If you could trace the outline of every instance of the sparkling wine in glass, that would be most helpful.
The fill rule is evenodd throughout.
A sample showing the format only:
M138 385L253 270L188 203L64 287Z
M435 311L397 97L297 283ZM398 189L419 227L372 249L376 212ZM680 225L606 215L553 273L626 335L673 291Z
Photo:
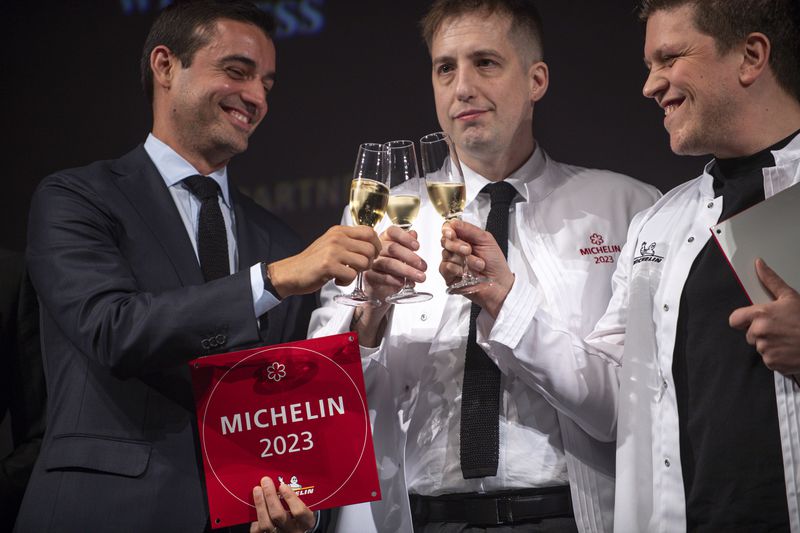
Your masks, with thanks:
M389 195L389 189L387 185L388 177L385 167L387 160L385 151L382 145L377 143L363 143L359 148L350 191L350 200L349 205L351 216L355 224L369 226L374 228L383 217L387 206ZM355 289L349 294L339 294L334 299L337 303L354 306L365 305L380 305L380 301L367 295L363 289L363 276L361 272L357 276Z
M384 144L387 160L386 170L388 171L390 192L387 208L387 214L394 225L398 226L404 230L409 231L419 213L420 203L420 190L423 184L418 171L416 154L413 141L399 140ZM415 303L427 301L432 298L432 294L425 292L417 292L412 283L406 280L402 289L398 292L387 297L386 301L392 303Z
M462 170L456 151L455 146L449 136L443 132L437 132L425 136L420 139L420 150L428 195L435 209L445 220L460 219L466 202L466 189ZM478 276L471 273L468 268L465 261L461 279L448 286L447 290L448 294L468 294L483 289L482 284L490 283L492 279L482 276Z

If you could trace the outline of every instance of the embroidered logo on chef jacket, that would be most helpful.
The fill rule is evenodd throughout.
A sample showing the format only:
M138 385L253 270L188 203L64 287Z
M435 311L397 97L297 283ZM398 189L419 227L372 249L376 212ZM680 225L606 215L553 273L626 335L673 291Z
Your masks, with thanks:
M638 249L638 254L633 261L634 265L644 262L648 262L659 263L663 261L664 257L656 253L658 244L655 242L648 243L647 241L642 241Z
M588 239L591 246L579 249L580 255L593 257L595 264L608 263L615 263L613 254L619 254L621 251L621 246L616 244L605 244L605 236L595 232L590 235Z

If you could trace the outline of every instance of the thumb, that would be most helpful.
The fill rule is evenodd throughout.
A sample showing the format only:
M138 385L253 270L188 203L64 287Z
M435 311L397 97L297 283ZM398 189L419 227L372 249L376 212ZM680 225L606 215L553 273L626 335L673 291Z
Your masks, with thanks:
M761 258L757 258L755 266L758 277L762 284L775 299L787 296L795 291L772 269L761 259Z
M459 238L471 244L481 244L493 241L493 238L489 233L474 225L460 220L454 220L450 222L450 227L454 230Z

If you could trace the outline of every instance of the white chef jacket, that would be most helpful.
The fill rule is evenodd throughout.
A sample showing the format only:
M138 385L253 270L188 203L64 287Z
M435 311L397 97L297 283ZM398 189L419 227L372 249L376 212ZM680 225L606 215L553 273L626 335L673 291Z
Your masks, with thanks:
M703 175L672 190L647 211L639 214L631 224L626 245L613 279L614 293L607 311L587 340L593 347L621 364L617 448L617 470L615 530L621 533L648 531L670 533L686 531L685 495L681 469L678 412L673 377L671 371L681 294L692 264L711 236L709 228L717 222L722 211L722 197L714 198L713 178L708 171L713 162L707 165ZM800 533L800 388L792 380L776 372L774 376L791 532ZM783 149L773 152L777 166L763 169L765 197L769 197L800 180L800 135Z
M514 174L507 181L521 189L523 201L515 203L509 229L509 263L517 278L496 320L483 311L478 318L478 342L502 371L502 392L499 479L461 480L464 490L484 491L531 486L540 467L553 469L543 479L558 482L565 462L578 524L581 531L605 531L611 528L613 501L613 442L616 425L617 379L615 369L596 357L572 356L570 347L556 352L547 337L521 339L532 325L534 310L568 325L579 338L589 332L606 307L611 293L610 277L632 215L652 204L659 194L654 188L618 174L555 163L538 147L521 170L534 178L519 182ZM458 470L460 385L469 316L469 301L460 296L447 296L443 279L438 273L441 219L425 196L415 226L419 232L420 254L429 264L427 280L416 288L435 294L431 301L421 304L395 305L389 315L385 335L378 350L361 349L383 500L342 509L338 531L412 531L406 481L425 494L448 492L447 481ZM323 306L313 314L309 331L314 337L346 331L352 318L352 309L331 302L340 289L329 283L322 291ZM546 428L551 419L554 437L543 452L523 440L541 433L535 414L544 414ZM468 177L468 204L463 218L474 223L480 215L475 200L481 183ZM447 436L440 463L427 460L428 446L436 446ZM556 454L549 460L540 454Z

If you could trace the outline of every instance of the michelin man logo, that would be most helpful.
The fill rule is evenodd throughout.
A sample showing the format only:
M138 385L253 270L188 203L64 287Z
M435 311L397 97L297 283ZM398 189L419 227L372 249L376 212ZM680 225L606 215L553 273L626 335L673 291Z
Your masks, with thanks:
M284 480L283 476L278 476L278 480L281 485L285 484L289 486L296 494L301 496L306 495L313 494L314 490L314 486L304 486L299 483L297 476L291 476L289 483L287 484Z
M640 252L641 256L654 256L655 254L655 249L656 243L654 242L649 245L651 246L647 246L647 242L642 242L642 247L641 245Z
M639 255L634 258L634 265L643 262L650 262L659 263L663 260L663 256L657 255L656 252L657 242L648 243L647 241L642 241L641 245L639 248Z

